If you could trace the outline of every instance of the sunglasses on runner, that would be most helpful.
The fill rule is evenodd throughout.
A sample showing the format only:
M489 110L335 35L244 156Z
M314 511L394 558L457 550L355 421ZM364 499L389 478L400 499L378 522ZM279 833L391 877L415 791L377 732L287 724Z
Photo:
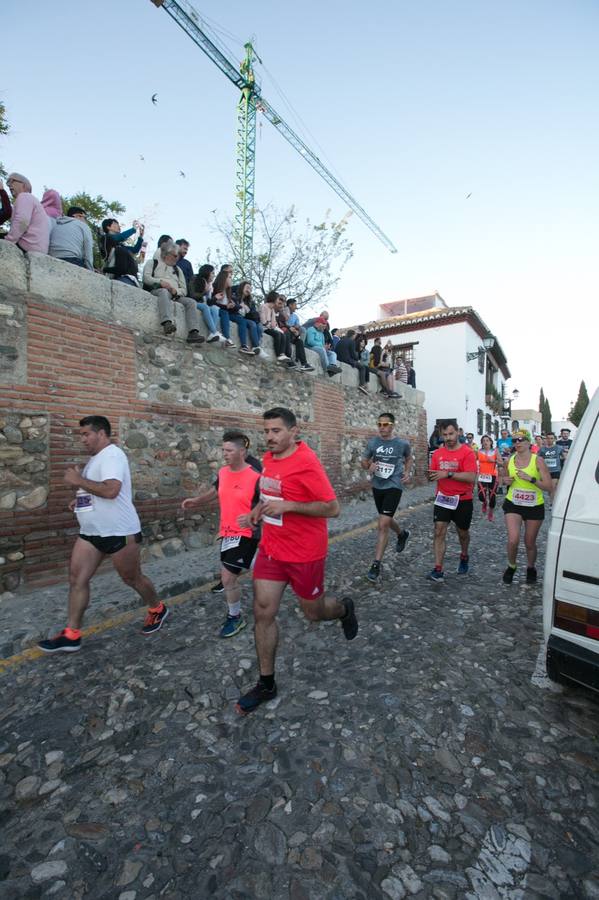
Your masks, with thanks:
M527 442L529 442L527 438L515 438L513 439L514 443Z

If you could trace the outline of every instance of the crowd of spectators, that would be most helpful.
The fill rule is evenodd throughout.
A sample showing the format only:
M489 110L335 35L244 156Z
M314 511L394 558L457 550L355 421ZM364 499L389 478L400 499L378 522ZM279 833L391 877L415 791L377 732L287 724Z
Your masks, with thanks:
M390 340L383 348L379 337L368 350L366 335L351 329L341 335L338 328L330 329L329 313L325 310L301 324L296 300L272 290L260 304L252 297L252 285L246 280L234 285L232 265L224 263L218 272L213 265L204 264L195 272L188 258L190 242L182 237L175 241L169 234L160 235L154 255L147 260L143 224L134 221L131 228L122 231L117 218L105 218L95 236L88 223L85 209L73 205L64 212L61 196L55 189L46 190L40 202L33 194L31 182L23 175L13 172L6 181L13 201L0 180L0 226L10 221L9 230L1 236L25 252L32 250L94 272L94 238L101 258L100 272L117 282L134 287L142 287L156 297L160 324L166 336L176 332L174 304L179 303L184 309L188 344L217 343L227 350L235 346L231 338L231 321L237 326L240 354L263 355L262 342L264 334L271 336L278 364L301 372L315 370L307 361L305 347L315 351L325 374L332 376L341 372L340 361L357 370L360 391L368 394L367 384L372 376L378 379L381 393L387 397L400 397L395 386L404 382L415 387L415 374L409 362L395 356ZM199 322L204 321L209 336L200 335Z

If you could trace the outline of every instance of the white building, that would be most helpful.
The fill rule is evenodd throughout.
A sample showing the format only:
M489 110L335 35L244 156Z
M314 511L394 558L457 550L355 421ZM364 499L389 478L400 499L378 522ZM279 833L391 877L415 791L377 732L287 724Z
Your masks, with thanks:
M521 409L512 408L512 416L511 427L513 431L517 427L527 430L532 435L542 434L542 414L537 410L525 408Z
M434 295L386 303L379 307L380 318L362 327L371 348L374 338L380 337L384 346L390 338L396 353L411 360L415 371L417 389L424 391L429 433L438 420L455 418L465 433L497 435L509 416L505 385L510 376L506 358L499 342L472 307L448 307L441 295Z

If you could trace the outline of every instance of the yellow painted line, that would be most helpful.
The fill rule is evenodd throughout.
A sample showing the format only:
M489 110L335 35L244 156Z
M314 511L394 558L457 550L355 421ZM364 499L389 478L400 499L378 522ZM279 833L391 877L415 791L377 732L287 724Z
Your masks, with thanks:
M100 634L119 626L136 620L147 612L146 606L130 610L119 615L108 618L96 624L82 630L82 638L86 638L92 635ZM0 659L0 675L26 662L35 660L48 655L37 647L33 647L7 658ZM215 581L210 581L174 597L168 599L168 607L180 605L194 598L199 594L208 592ZM329 539L329 544L336 544L340 542L363 534L375 528L378 520L374 518L371 522L334 536ZM396 518L404 518L411 512L428 505L428 500L411 508L399 512Z

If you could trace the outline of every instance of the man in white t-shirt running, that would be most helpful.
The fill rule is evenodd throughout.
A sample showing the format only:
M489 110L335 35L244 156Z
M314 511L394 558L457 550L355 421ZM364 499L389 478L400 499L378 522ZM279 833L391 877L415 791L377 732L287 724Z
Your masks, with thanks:
M80 534L73 548L70 564L70 583L67 627L52 639L41 641L37 646L46 653L79 651L81 647L81 628L84 614L89 602L89 584L100 564L107 555L111 556L115 568L123 581L137 592L149 607L142 631L145 636L159 630L168 614L168 609L158 597L152 583L141 571L140 560L141 524L132 501L131 477L128 461L124 452L110 441L111 429L110 422L104 416L83 417L79 423L81 440L85 449L92 456L81 473L77 467L67 468L64 478L66 484L76 489L76 498L69 504L79 520Z

